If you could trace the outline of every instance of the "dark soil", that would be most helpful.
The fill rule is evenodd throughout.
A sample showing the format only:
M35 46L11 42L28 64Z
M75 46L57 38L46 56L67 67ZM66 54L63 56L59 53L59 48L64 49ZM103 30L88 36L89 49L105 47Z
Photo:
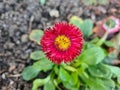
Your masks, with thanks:
M81 1L83 0L46 0L46 1L45 5L41 5L39 1L40 0L0 0L0 90L31 90L31 86L32 82L27 82L22 79L21 75L20 75L24 67L28 66L28 65L32 64L31 59L30 61L29 55L31 52L40 48L38 45L28 39L29 32L34 29L41 29L43 30L52 25L56 22L61 21L69 21L70 16L76 15L82 17L83 19L87 18L91 18L94 22L98 21L106 17L113 15L120 18L120 0L110 0L111 2L107 5L89 6L85 6Z

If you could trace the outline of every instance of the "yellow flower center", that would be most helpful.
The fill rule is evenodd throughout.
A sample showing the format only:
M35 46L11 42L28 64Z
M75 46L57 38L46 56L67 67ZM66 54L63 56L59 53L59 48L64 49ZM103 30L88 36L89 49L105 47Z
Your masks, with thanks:
M64 35L60 35L58 36L57 36L54 43L57 48L64 51L68 49L71 43L69 38Z

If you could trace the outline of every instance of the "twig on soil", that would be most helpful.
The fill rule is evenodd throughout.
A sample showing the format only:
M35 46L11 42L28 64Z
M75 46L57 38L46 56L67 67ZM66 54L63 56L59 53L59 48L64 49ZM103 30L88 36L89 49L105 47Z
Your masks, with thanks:
M1 70L0 73L1 74L5 72L5 70Z
M12 78L20 77L22 75L20 74L16 74L14 75L10 75L7 77L14 77Z
M2 53L0 53L0 56L6 57L7 55L8 54Z
M32 27L32 23L34 19L34 15L33 17L32 15L29 22L28 33L30 33Z

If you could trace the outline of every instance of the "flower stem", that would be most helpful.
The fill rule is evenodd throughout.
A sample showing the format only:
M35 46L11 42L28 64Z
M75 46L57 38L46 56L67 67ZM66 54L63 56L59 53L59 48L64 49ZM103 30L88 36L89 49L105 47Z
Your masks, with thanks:
M98 46L101 46L105 41L106 40L109 33L108 31L106 32L105 33L103 36L97 43Z
M69 71L73 72L77 71L74 67L66 65L67 66L64 66L65 69Z
M55 86L56 86L58 90L62 90L58 85L57 79L56 81L54 78L53 82Z

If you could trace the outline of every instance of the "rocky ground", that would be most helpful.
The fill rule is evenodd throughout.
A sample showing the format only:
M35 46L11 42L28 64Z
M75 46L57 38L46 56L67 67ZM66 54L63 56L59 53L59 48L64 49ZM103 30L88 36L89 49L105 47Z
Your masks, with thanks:
M28 36L30 31L34 29L41 29L43 30L52 25L56 22L61 21L69 21L69 18L74 15L80 16L82 18L90 18L95 22L100 20L106 17L113 15L120 18L120 0L109 0L110 2L109 4L105 5L89 6L85 6L82 2L82 0L46 0L46 1L45 5L42 5L39 0L0 0L0 90L31 90L31 82L27 82L22 79L21 75L20 75L24 67L28 66L28 65L32 64L31 59L30 61L29 55L31 52L40 48L39 46L29 40Z

